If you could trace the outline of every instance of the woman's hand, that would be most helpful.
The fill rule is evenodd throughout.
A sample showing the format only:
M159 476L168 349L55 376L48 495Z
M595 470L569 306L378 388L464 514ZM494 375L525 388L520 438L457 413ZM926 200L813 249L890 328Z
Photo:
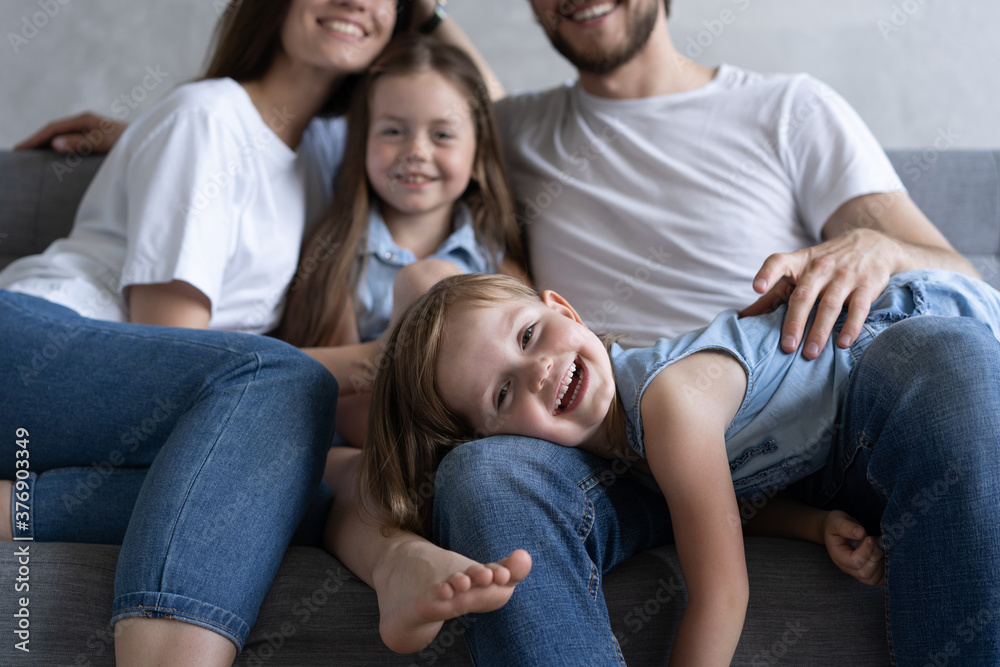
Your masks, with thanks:
M79 153L84 155L108 153L127 127L127 124L87 112L75 116L53 121L15 146L15 150L21 150L37 148L49 148L61 154Z
M854 519L842 511L834 510L829 512L823 522L824 541L832 560L841 570L868 585L881 587L885 582L884 554L873 536L867 536L864 528Z

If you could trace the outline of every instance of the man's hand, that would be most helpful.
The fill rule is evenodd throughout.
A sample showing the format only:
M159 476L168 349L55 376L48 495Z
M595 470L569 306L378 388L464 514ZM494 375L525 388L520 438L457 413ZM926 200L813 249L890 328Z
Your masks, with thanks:
M84 155L95 154L104 154L110 151L126 128L127 124L88 112L50 123L34 134L15 146L15 150L50 147L54 151L64 154L79 153Z
M848 347L860 334L872 302L887 286L889 278L894 272L901 249L899 243L885 234L868 229L854 229L838 237L815 246L790 253L778 253L768 257L754 279L753 287L762 297L741 312L741 316L757 315L771 311L787 301L788 309L782 329L781 348L791 354L799 347L811 309L818 303L816 318L806 339L803 354L808 360L818 357L844 307L848 307L848 315L837 342L840 347Z
M885 582L884 554L873 536L866 536L864 528L851 517L842 511L835 510L828 513L823 523L823 530L825 543L832 560L841 570L868 585L881 587Z

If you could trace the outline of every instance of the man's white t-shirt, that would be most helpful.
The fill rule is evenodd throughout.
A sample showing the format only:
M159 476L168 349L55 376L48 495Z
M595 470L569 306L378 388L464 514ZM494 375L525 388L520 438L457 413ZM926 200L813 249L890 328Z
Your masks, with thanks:
M206 295L212 304L209 328L257 333L273 330L281 317L285 290L295 271L305 223L322 215L332 200L332 171L339 162L343 141L343 122L316 119L309 127L300 153L291 150L265 122L241 85L229 78L207 80L180 86L130 126L106 158L82 200L70 236L53 243L44 253L15 261L0 274L0 287L38 296L74 309L86 316L115 321L129 320L124 290L129 285L186 281Z
M713 80L697 90L649 98L618 100L594 97L575 82L547 91L510 97L497 103L497 118L503 136L521 223L525 226L535 285L562 293L594 330L628 335L624 346L651 345L656 339L704 326L723 309L750 305L758 296L752 289L753 278L768 255L817 244L827 219L845 202L860 195L904 189L878 142L850 106L830 88L807 75L757 74L722 64Z

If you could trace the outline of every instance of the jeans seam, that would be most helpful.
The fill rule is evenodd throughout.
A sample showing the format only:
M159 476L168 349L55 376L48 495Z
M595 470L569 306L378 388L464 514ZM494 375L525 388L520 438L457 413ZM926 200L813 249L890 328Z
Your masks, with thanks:
M181 611L177 608L165 607L158 605L150 606L142 605L138 605L134 607L126 607L117 611L116 616L126 612L137 611L141 612L144 618L153 618L152 614L157 613L163 613L165 618L186 618L197 619L210 624L225 628L231 632L234 636L240 636L242 632L233 628L226 624L211 618L185 611Z
M888 650L890 661L892 665L896 665L894 646L893 642L889 598L889 554L887 550L883 549L885 584L886 588L885 592L884 607L886 627Z

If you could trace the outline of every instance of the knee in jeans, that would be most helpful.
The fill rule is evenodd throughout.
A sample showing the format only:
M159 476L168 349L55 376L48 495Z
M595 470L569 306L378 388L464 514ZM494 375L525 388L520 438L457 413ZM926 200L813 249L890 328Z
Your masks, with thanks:
M985 324L971 318L923 316L905 320L889 328L873 342L868 351L875 351L873 355L865 354L864 361L875 364L884 376L901 382L903 388L910 382L923 378L936 383L953 381L962 382L988 372L996 372L1000 358L1000 344Z
M510 501L521 507L535 499L543 503L553 493L560 493L563 488L575 488L576 482L560 463L561 458L577 455L578 451L535 439L512 436L496 436L462 445L449 453L438 468L435 481L435 508L443 511L474 506L494 508Z

